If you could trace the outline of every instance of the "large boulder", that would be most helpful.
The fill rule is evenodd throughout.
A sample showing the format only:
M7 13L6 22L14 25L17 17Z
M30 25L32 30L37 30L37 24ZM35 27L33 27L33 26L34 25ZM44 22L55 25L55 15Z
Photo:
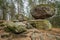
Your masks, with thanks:
M11 22L6 22L4 23L5 27L5 28L6 31L10 31L14 33L21 33L25 31L26 31L26 25L25 24L21 22L16 22L16 23L9 21Z
M53 5L43 4L39 4L41 5L37 5L31 9L31 15L36 19L45 19L51 17L55 14L55 7Z
M51 23L47 20L43 19L45 20L30 20L29 23L34 27L38 29L44 29L48 30L52 28L52 27Z

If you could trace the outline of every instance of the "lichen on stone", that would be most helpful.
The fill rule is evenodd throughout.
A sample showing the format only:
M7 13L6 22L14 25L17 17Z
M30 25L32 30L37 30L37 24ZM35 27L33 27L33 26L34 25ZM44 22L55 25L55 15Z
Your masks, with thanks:
M6 27L5 28L6 31L9 31L15 33L20 33L26 31L26 25L21 22L13 23L15 22L6 22L4 23Z
M38 29L47 29L45 30L49 29L53 28L52 27L51 23L47 20L43 19L45 20L32 20L30 22L29 20L30 24L32 24L32 26Z

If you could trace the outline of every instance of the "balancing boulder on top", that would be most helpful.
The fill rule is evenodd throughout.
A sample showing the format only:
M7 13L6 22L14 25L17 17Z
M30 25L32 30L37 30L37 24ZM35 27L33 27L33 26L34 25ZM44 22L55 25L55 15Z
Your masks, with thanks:
M45 19L51 17L55 14L55 7L51 5L45 4L40 4L42 5L38 5L32 8L31 11L31 15L36 19Z

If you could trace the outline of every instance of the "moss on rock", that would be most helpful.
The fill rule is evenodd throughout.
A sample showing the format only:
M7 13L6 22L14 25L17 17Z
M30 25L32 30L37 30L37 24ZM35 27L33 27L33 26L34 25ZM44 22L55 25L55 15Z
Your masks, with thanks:
M38 29L47 29L45 30L49 29L53 28L52 27L51 23L47 20L43 19L45 20L32 20L30 22L29 20L30 24L32 24L32 26Z
M36 19L45 19L53 16L54 14L55 16L55 7L53 5L43 4L39 4L41 5L37 5L31 9L31 15Z
M21 22L13 23L15 22L6 22L4 23L6 27L5 28L6 31L10 31L14 33L21 33L25 31L26 31L26 25Z

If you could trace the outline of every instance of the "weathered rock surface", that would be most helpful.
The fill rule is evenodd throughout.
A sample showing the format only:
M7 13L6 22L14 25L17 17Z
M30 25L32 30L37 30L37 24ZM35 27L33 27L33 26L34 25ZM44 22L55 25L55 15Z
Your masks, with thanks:
M21 22L22 21L26 21L30 19L22 14L17 14L16 17L16 19L20 21Z
M20 22L14 22L16 23L9 21L2 24L6 25L5 26L5 30L8 31L10 31L14 33L20 33L26 31L26 25L24 23Z
M47 20L46 19L42 20L41 19L39 20L30 20L29 23L34 27L38 29L44 29L48 30L52 28L52 27L51 23Z
M37 5L31 9L31 13L34 18L37 19L45 19L51 17L55 14L55 10L53 5L43 4L39 4L41 5Z

